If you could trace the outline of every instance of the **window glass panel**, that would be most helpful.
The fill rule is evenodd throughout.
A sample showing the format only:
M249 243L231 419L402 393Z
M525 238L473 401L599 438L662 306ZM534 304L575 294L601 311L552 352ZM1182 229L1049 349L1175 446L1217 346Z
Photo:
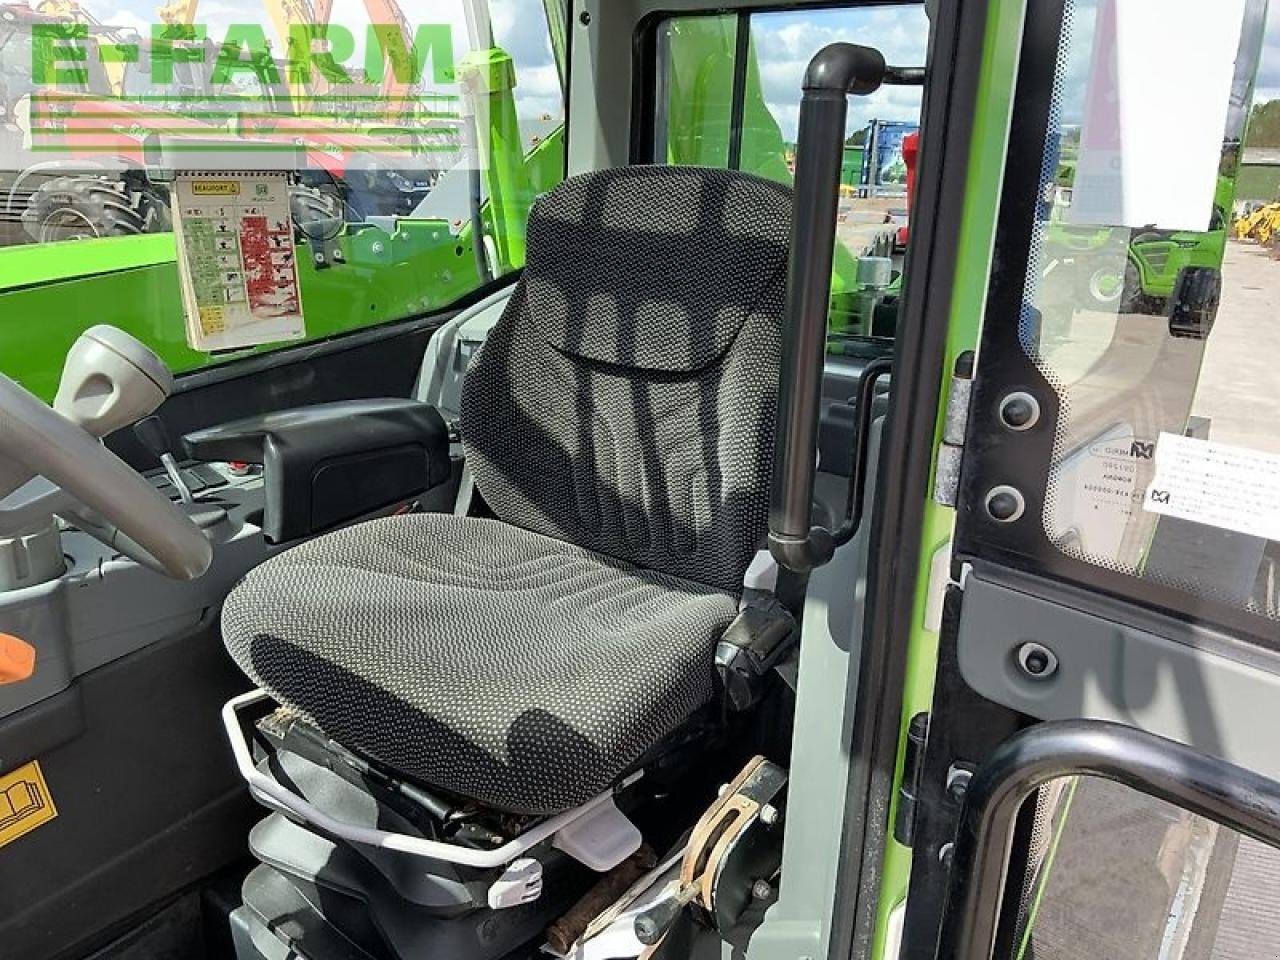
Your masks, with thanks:
M1280 852L1203 818L1120 785L1093 777L1056 781L1040 790L1027 883L1010 894L1021 898L1014 956L1018 960L1074 960L1078 958L1131 958L1135 960L1249 960L1280 955Z
M669 19L659 29L655 158L668 162L728 166L785 183L792 182L801 86L806 65L821 48L836 41L854 41L881 49L891 63L919 66L925 64L929 24L922 4L905 4L749 14L744 62L736 61L737 15L694 16ZM829 350L834 353L862 351L868 338L891 338L895 331L903 256L909 233L909 200L903 140L917 141L922 91L917 87L886 87L871 96L850 98L833 281ZM740 140L734 145L735 65L741 68Z
M1024 347L1059 396L1060 410L1043 520L1046 531L1061 550L1090 563L1175 586L1277 618L1277 543L1280 539L1280 393L1275 388L1280 356L1273 321L1280 298L1280 264L1268 253L1270 213L1249 214L1276 199L1271 124L1280 56L1275 14L1264 24L1264 5L1247 0L1226 4L1221 15L1232 22L1226 59L1217 63L1222 85L1217 126L1205 132L1164 100L1173 94L1151 78L1139 84L1125 58L1136 58L1117 22L1143 8L1162 18L1168 12L1119 0L1074 0L1068 3L1020 329ZM1124 136L1107 143L1107 106L1123 96ZM1155 177L1167 194L1143 201L1134 176ZM1169 168L1130 169L1136 155L1161 156ZM1213 150L1201 175L1187 159L1207 145ZM1252 86L1259 47L1264 45L1260 83ZM1099 176L1105 166L1122 171L1127 180ZM1184 195L1205 200L1187 214Z
M12 4L0 26L0 287L6 320L0 328L0 369L46 399L51 398L66 350L81 331L94 323L113 323L146 341L179 373L244 354L212 355L188 347L167 183L147 161L157 127L172 141L191 136L206 142L302 127L306 170L294 174L290 195L307 339L319 339L439 310L524 263L524 224L532 201L563 176L563 96L542 0L450 1L426 6L335 0L329 39L311 50L331 53L351 82L331 82L317 69L306 83L292 77L287 57L288 4L230 0L196 6L194 39L159 42L155 3L121 0L105 23L84 25L89 67L76 89L87 98L77 116L107 109L114 117L99 124L112 147L91 153L68 132L68 120L42 121L40 97L51 88L33 83L34 31L56 20ZM367 75L381 43L370 13L404 22L375 25L414 40L408 51L426 62L424 78L452 104L468 103L480 118L474 137L484 169L478 177L457 160L458 118L435 114L413 81ZM241 68L219 72L216 58L234 32L264 35L269 46L255 55L248 43ZM137 45L137 62L103 62L99 50ZM473 30L466 14L471 6L487 14ZM67 138L55 151L42 124ZM472 243L477 223L484 237Z
M659 86L656 139L656 159L666 163L720 167L728 167L738 16L733 14L671 18L658 27Z
M868 97L849 97L841 196L836 237L829 347L830 352L857 351L862 337L892 337L895 332L903 255L909 234L909 208L904 137L916 137L920 121L922 88L885 86ZM752 16L743 131L742 168L768 177L791 180L803 73L812 57L826 45L843 40L878 48L890 64L919 66L925 63L929 26L923 5L865 6L790 13L771 13ZM786 173L776 160L781 145ZM871 264L888 260L883 270ZM869 261L859 273L859 260Z

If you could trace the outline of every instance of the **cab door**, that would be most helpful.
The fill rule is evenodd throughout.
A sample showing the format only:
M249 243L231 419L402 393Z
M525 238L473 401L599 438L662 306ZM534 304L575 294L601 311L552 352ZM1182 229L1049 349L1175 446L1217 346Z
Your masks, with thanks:
M1276 196L1265 147L1280 29L1263 2L1194 3L1135 0L1046 0L1025 4L999 210L977 361L959 366L948 422L966 422L958 487L936 493L957 508L933 701L915 729L927 728L927 746L904 776L916 805L909 838L912 862L901 957L1280 957L1280 803L1280 382L1280 266L1272 249L1231 225ZM1005 823L992 808L1025 797L1018 814Z

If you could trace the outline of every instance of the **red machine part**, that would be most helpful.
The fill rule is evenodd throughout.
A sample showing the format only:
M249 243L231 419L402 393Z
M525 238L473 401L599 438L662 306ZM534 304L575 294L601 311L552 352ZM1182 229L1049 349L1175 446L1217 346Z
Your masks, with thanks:
M904 135L902 142L903 157L907 172L908 218L914 211L914 204L916 177L919 148L919 131ZM897 243L899 247L905 248L909 238L909 223L898 229Z

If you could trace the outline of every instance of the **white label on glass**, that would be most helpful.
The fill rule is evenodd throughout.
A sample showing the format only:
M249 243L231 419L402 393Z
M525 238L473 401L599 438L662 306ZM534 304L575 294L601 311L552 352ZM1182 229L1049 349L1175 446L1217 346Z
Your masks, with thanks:
M1080 136L1080 148L1067 221L1073 223L1206 232L1209 228L1245 11L1245 0L1115 0L1099 0Z
M1155 456L1155 475L1146 492L1144 510L1272 540L1280 540L1280 455L1227 444L1162 433L1157 444Z

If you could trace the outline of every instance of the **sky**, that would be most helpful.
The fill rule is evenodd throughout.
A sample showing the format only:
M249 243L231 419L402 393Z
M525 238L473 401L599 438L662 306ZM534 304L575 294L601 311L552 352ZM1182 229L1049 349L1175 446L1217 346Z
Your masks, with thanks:
M892 64L924 65L927 22L921 5L906 6L759 14L752 16L752 48L759 64L765 97L787 140L794 140L801 78L810 57L825 44L842 39L878 47ZM547 115L557 119L562 113L559 81L545 27L542 0L488 0L494 38L515 60L518 81L515 93L522 122ZM921 93L916 88L886 87L872 96L850 99L849 132L865 126L870 120L918 120ZM1280 0L1272 0L1265 27L1265 46L1255 99L1280 98ZM156 14L157 0L82 0L102 22L147 31ZM228 23L262 22L263 0L201 0L198 21L209 25L215 39L224 32ZM463 0L435 0L429 5L433 22L451 22L459 39L467 36ZM368 22L364 0L335 0L333 22L354 27L359 38ZM419 7L423 0L401 0L406 11Z
M1268 10L1264 38L1264 45L1261 63L1255 89L1255 103L1280 98L1280 0L1272 0Z

